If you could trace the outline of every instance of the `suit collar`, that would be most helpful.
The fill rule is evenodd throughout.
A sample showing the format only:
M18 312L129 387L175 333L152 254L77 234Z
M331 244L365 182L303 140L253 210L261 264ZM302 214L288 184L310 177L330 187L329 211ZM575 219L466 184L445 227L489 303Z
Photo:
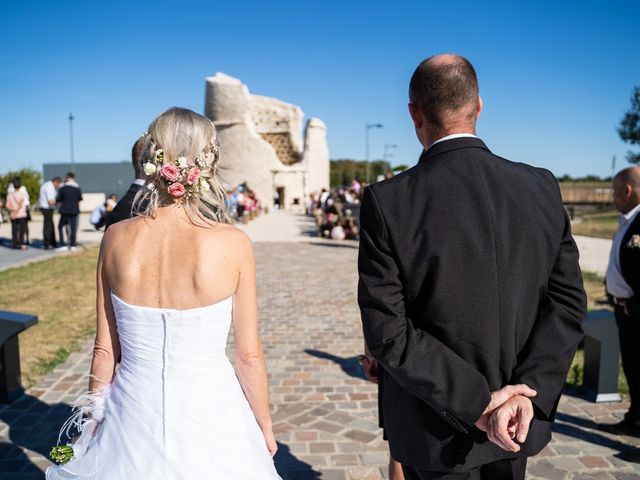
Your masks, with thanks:
M422 152L418 163L422 163L427 160L441 154L460 149L469 148L481 148L490 151L483 141L476 137L461 137L447 140L433 144L426 150Z
M129 192L136 193L142 188L142 186L136 183L132 183L129 188Z

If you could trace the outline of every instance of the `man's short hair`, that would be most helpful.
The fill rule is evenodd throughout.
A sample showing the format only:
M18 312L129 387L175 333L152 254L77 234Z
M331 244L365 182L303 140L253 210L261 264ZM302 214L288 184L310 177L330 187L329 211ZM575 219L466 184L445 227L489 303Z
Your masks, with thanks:
M132 148L131 154L132 164L135 174L136 178L144 178L144 172L142 155L143 155L145 144L145 137L140 137L134 144Z
M72 172L67 172L66 174L66 178L75 179L75 174Z
M479 91L475 69L467 59L458 55L435 55L424 60L416 69L411 79L409 89L410 102L416 105L421 109L429 123L436 127L443 128L446 117L457 112L463 113L468 117L461 120L473 120L477 112L477 103Z
M51 179L52 182L58 182L62 183L62 179L58 176L56 176Z
M614 179L619 180L622 184L629 185L635 190L640 189L640 167L636 166L632 166L624 169L620 171L615 175Z

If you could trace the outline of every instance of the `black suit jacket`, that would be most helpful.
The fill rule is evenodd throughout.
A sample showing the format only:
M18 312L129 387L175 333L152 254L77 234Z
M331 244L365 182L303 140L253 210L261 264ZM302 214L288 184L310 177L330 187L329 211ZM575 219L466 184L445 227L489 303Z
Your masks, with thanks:
M500 459L516 457L489 442L485 434L473 426L490 401L490 393L508 384L525 383L539 392L533 401L536 413L521 455L535 455L550 441L551 424L575 350L582 337L581 323L587 306L577 252L555 177L548 171L506 160L492 154L478 138L457 138L435 144L422 155L418 165L393 178L373 185L365 190L360 214L361 228L358 299L361 310L365 338L371 352L383 368L381 393L384 427L388 437L393 458L409 466L436 471L462 471Z
M83 199L81 189L77 187L66 183L58 189L56 200L59 206L59 210L60 214L75 215L80 214L79 203Z
M143 187L133 182L125 194L116 205L108 217L105 226L105 230L111 225L118 222L133 217L132 208L134 199L137 193L141 188Z
M629 312L633 318L640 318L640 248L634 248L629 243L631 239L634 235L640 235L640 214L636 214L635 218L629 227L623 238L619 252L620 258L621 273L624 279L634 292L634 295L627 301Z

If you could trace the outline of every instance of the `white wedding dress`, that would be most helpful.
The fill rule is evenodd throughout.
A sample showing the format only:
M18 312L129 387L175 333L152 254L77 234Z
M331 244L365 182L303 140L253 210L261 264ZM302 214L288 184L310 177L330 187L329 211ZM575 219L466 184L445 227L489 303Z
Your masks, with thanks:
M112 298L122 356L120 365L105 397L103 418L93 433L83 432L86 452L63 465L48 467L46 474L47 480L70 479L103 479L230 480L272 480L279 479L261 431L225 352L227 338L231 322L232 298L205 307L182 310L129 305L112 293Z

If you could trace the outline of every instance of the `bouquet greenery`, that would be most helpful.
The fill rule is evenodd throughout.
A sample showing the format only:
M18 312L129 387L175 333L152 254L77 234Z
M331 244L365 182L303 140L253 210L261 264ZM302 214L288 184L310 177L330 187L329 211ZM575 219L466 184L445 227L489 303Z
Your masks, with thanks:
M60 465L65 464L73 458L74 454L73 447L68 444L63 446L54 446L50 453L50 458L55 462Z

